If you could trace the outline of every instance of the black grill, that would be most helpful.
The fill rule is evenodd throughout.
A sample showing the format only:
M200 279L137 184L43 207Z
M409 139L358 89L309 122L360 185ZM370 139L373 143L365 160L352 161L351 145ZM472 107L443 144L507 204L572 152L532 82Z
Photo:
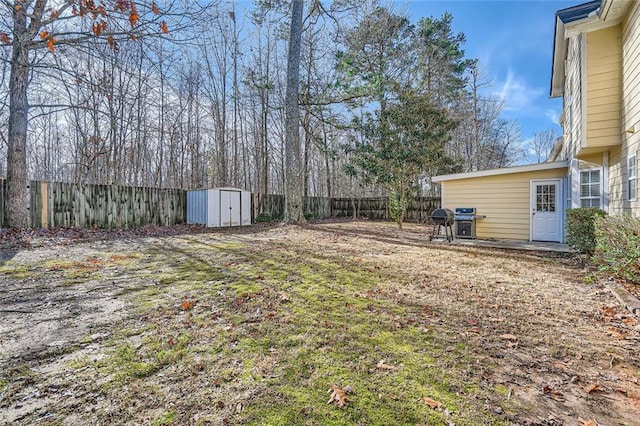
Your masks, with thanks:
M440 208L433 211L430 216L434 224L434 226L429 240L440 237L441 227L445 227L445 236L442 238L446 238L449 242L453 240L453 231L452 226L454 222L454 213L449 209L444 209Z
M476 218L478 217L476 214L476 208L456 208L454 217L456 225L456 237L459 238L476 239Z

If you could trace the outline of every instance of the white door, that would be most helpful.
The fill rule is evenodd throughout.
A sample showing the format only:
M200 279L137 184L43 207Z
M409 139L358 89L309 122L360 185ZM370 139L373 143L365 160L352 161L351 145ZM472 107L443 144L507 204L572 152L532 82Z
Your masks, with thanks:
M220 190L220 226L240 226L241 213L240 210L240 191L230 191Z
M531 239L537 241L562 242L561 231L561 210L562 200L560 192L560 180L539 180L541 181L531 181Z

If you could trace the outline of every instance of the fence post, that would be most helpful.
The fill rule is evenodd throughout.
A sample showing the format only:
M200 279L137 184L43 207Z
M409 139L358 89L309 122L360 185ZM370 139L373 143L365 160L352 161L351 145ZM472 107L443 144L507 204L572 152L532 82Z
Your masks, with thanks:
M48 182L42 180L40 183L41 189L40 187L41 197L41 228L48 228L48 210L49 205L48 200Z

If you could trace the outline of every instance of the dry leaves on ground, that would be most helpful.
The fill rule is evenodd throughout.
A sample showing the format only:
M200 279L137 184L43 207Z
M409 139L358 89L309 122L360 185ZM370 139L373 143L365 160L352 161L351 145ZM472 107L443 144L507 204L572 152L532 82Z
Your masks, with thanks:
M333 384L329 392L331 393L330 398L327 403L329 404L333 404L338 407L342 407L345 406L349 399L346 392L350 391L350 387L348 386L343 389L341 389Z
M441 407L442 405L441 403L431 398L427 397L423 397L422 400L424 403L433 409L436 409Z

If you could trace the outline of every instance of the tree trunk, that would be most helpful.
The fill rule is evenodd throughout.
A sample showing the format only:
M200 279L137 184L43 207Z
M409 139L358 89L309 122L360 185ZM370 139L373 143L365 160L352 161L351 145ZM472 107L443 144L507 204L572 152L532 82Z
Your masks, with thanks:
M28 99L27 94L29 70L28 50L19 39L27 36L26 17L24 10L20 9L14 9L14 33L16 37L13 45L10 78L9 84L10 96L8 135L7 166L7 224L11 227L25 228L30 226L28 183L26 165L26 154L28 111Z
M301 223L305 221L303 214L303 184L300 134L299 129L299 107L298 103L299 91L299 69L300 65L303 5L303 0L293 0L292 5L292 12L288 55L287 68L287 81L285 107L285 126L286 130L285 139L285 159L286 163L285 172L285 221L296 223Z

